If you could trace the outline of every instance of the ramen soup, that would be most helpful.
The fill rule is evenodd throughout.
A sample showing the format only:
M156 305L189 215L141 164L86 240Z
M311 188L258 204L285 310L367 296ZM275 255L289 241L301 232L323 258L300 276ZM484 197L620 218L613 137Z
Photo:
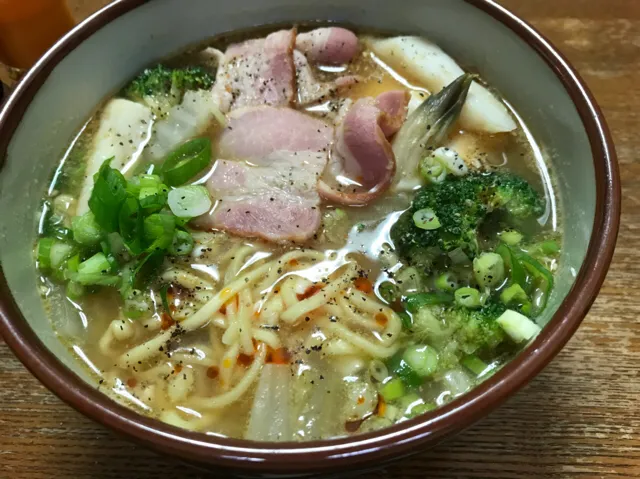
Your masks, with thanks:
M514 110L480 77L467 73L436 45L421 37L363 35L338 27L251 32L219 38L147 69L98 107L59 162L43 205L36 255L46 305L58 334L95 375L100 390L142 413L189 430L261 441L300 441L358 434L408 420L452 401L495 373L537 335L554 281L561 242L551 176L538 147Z

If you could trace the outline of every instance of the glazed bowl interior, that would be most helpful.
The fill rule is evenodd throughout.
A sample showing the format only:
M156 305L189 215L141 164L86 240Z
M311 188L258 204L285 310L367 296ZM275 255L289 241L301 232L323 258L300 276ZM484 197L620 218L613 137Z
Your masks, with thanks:
M540 144L551 164L563 214L558 220L564 227L564 245L557 285L543 321L549 321L573 286L588 249L596 217L596 174L590 140L580 115L565 86L554 69L514 31L478 7L479 3L460 0L404 0L400 2L363 2L359 0L289 0L214 2L207 0L157 0L152 2L126 1L110 8L112 14L123 13L91 34L85 29L73 34L67 45L82 41L70 51L57 50L42 61L45 71L60 58L27 107L10 139L0 177L0 210L2 214L0 237L0 261L10 291L21 313L42 343L71 370L94 387L96 381L56 336L39 297L37 278L32 257L39 207L55 167L69 143L102 100L113 93L142 68L189 45L225 31L265 24L331 20L371 28L421 35L431 39L470 69L477 71L500 91L522 118ZM56 312L52 321L62 323L68 320L63 312ZM45 74L34 71L27 80L37 83ZM17 93L23 97L35 86L20 86ZM5 111L5 129L9 128L8 116L17 113ZM14 97L6 109L14 108L18 100ZM89 21L101 26L103 21L98 18Z

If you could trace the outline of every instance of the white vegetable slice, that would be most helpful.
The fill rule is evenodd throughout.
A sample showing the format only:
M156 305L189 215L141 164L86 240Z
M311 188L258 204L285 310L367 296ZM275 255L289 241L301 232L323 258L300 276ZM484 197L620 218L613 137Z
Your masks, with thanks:
M448 172L456 176L464 176L468 174L469 170L465 162L455 150L445 147L440 147L433 152L432 156L444 166Z
M151 135L153 123L153 112L147 107L138 103L123 99L111 99L104 108L100 116L99 125L89 154L81 192L78 201L76 215L82 215L89 210L88 203L94 184L93 177L105 160L113 157L111 167L119 170L125 175L132 171Z
M181 104L170 109L166 117L158 121L154 127L155 133L149 144L148 152L152 160L156 161L162 159L175 148L186 141L204 132L208 127L213 119L224 125L225 121L224 115L220 112L211 92L203 90L189 91L185 93Z
M258 441L287 441L292 439L290 395L291 369L288 365L265 364L256 391L245 436L246 439Z
M212 201L208 191L204 186L192 185L172 189L168 195L168 204L173 214L178 217L193 218L209 212L212 206Z
M527 317L513 310L506 310L496 321L514 342L519 343L530 340L536 336L542 330L539 326Z
M393 67L401 65L401 70L405 71L421 81L432 92L438 92L465 72L454 60L436 45L420 37L402 36L386 39L376 39L370 38L365 41L371 49L379 58ZM460 118L463 128L492 134L512 131L517 127L516 123L509 113L505 105L483 86L474 81L471 87Z
M462 395L473 387L472 381L468 374L461 369L452 369L443 374L442 379L443 386L450 392L453 397L456 397ZM440 406L440 397L438 403Z

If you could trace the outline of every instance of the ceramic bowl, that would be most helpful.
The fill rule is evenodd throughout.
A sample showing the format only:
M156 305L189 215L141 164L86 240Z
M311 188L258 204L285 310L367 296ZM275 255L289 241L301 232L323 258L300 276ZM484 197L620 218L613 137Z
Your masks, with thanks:
M284 474L321 474L371 466L414 453L460 431L487 414L535 376L556 355L578 327L598 293L613 254L619 221L620 189L614 150L603 116L578 74L548 41L525 22L490 0L400 0L393 2L363 2L359 0L235 0L229 3L206 0L121 0L92 16L63 38L30 71L5 104L0 117L0 331L8 344L37 378L70 405L109 428L156 450L208 468L213 466L251 475ZM68 143L104 97L114 92L142 68L189 45L223 32L262 24L303 22L336 21L368 28L423 35L431 39L466 66L477 71L514 106L545 150L555 171L565 235L560 270L543 331L518 357L482 385L438 410L378 432L333 440L301 443L259 443L187 432L141 415L118 404L96 390L95 380L55 335L40 299L32 256L38 208L52 171Z

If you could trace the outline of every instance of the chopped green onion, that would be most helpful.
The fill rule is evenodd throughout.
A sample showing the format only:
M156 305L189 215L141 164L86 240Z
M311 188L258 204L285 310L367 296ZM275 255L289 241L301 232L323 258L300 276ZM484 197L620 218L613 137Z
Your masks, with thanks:
M173 189L168 195L168 204L173 214L179 217L184 217L193 218L209 212L212 206L212 200L206 187L198 185L193 185Z
M437 370L439 358L438 359L438 354L432 347L425 345L408 346L403 355L403 359L409 366L413 370L420 376L424 378L431 376Z
M533 314L537 316L539 314L544 310L548 302L549 296L553 288L554 281L553 276L550 272L536 260L530 256L522 252L517 254L517 259L530 276L533 282L534 287L538 288L539 294L533 295L534 303Z
M167 250L173 242L175 227L175 218L170 215L156 213L149 216L144 219L144 238L147 244L149 244L147 251Z
M121 296L125 299L130 296L131 292L135 287L144 283L143 279L149 276L162 264L164 256L164 251L158 250L147 254L136 261L128 264L123 268L122 277L122 283L120 289Z
M80 254L76 254L70 258L67 262L66 265L66 269L69 271L73 272L77 272L80 262Z
M50 262L51 268L55 269L59 269L63 266L65 261L72 256L75 252L75 247L67 243L56 241L51 245L50 252Z
M476 289L468 287L463 287L456 290L454 295L456 304L471 309L480 308L483 304L480 292Z
M394 378L383 384L379 391L381 396L386 402L390 402L398 399L405 395L405 387L403 381L399 378Z
M503 303L508 306L511 305L523 305L529 302L529 298L523 288L518 284L514 283L502 291L500 295L500 298Z
M451 294L441 293L435 292L437 293L417 293L406 296L403 301L408 311L414 313L426 306L445 304L453 302L454 298Z
M413 220L415 225L419 228L425 230L434 230L440 228L441 224L438 218L433 209L429 208L425 208L415 212L413 216Z
M88 259L82 262L78 266L78 273L87 274L99 273L100 274L108 274L111 270L111 265L104 253L100 252L94 255Z
M401 398L398 405L403 414L404 417L408 418L412 418L434 409L437 407L434 403L426 403L424 399L420 397L415 393L409 393Z
M527 281L527 275L525 270L513 251L510 247L503 243L496 248L496 253L502 257L504 263L505 269L508 269L511 283L519 284L521 287L525 288Z
M558 243L554 240L547 240L549 241L545 241L540 244L540 249L543 254L551 256L557 255L560 251L560 247Z
M168 155L162 166L162 173L167 185L172 186L178 186L184 184L203 170L209 165L211 158L211 141L207 138L198 138L187 142L180 146Z
M143 208L147 213L159 211L167 204L168 194L168 188L164 185L155 185L157 186L141 187L138 196L141 208Z
M137 319L150 312L152 308L151 299L140 290L134 289L129 294L127 298L125 298L123 312L125 316L131 319Z
M387 365L389 372L399 378L409 387L419 387L425 380L415 371L414 371L404 359L402 352L398 352L388 361Z
M110 242L105 239L100 244L102 251L107 259L111 267L111 272L117 272L120 268L118 263L114 256L112 251Z
M51 249L55 241L53 238L41 238L38 242L36 254L38 266L41 270L45 270L51 268Z
M426 156L420 163L419 167L419 171L422 177L427 181L431 183L440 183L444 181L447 176L447 172L443 165L432 156Z
M436 409L437 408L437 404L433 402L424 403L415 405L411 410L408 417L412 418L426 413Z
M537 324L522 314L512 310L506 310L496 321L513 341L517 343L528 341L537 335L541 330Z
M74 217L72 221L73 240L83 246L93 246L98 244L104 236L104 232L97 222L93 213L90 211L81 216Z
M523 235L519 232L515 230L506 230L498 234L499 238L506 244L510 246L515 246L519 244L523 239Z
M442 274L436 278L435 283L436 288L444 292L453 292L458 286L457 280L453 274L449 272Z
M90 285L115 286L119 283L120 279L117 275L110 275L111 269L111 264L103 252L99 252L90 258L79 264L77 272L69 274L71 280L85 286Z
M107 235L106 240L113 255L119 256L122 259L128 260L128 254L122 236L118 233L111 233Z
M139 202L134 196L128 196L124 202L119 213L119 225L120 235L124 243L134 256L143 252L144 227L143 216Z
M461 360L461 364L477 376L482 376L491 367L483 361L476 355L468 355Z
M477 282L482 288L494 288L502 284L505 278L505 269L503 257L496 253L483 253L474 259L473 264L474 275Z
M175 230L175 231L172 243L168 248L168 252L173 255L178 256L188 255L193 249L194 244L194 240L192 236L188 232L181 230Z
M394 302L398 299L400 295L399 288L393 283L389 281L385 281L380 283L378 287L378 292L381 298L386 302L390 304Z
M413 320L410 314L405 311L404 311L397 313L400 318L404 329L409 330L412 328L413 324Z
M73 300L78 299L84 295L85 291L85 287L82 285L73 281L68 281L66 288L66 296Z
M160 189L161 186L163 186L160 176L152 174L140 174L138 178L139 185L141 189L146 188L151 188Z
M127 183L123 175L117 170L110 167L109 164L113 158L105 160L95 177L94 186L88 203L91 211L94 215L96 222L107 232L112 232L117 231L118 227L119 215L120 208L127 196Z

